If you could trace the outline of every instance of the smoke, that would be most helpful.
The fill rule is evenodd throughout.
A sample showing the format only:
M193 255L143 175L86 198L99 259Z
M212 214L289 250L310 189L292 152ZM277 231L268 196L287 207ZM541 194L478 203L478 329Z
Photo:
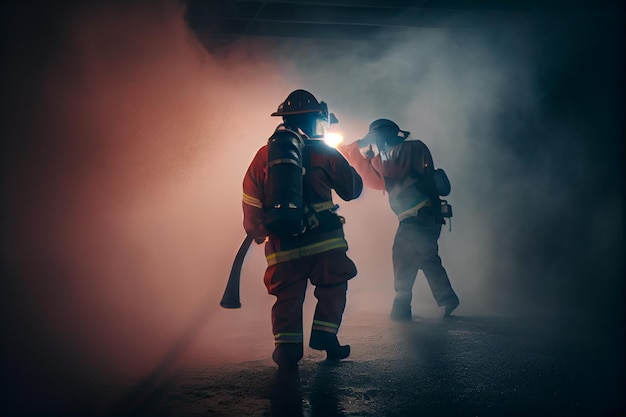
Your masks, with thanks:
M244 235L241 223L241 181L249 162L279 121L268 116L292 89L305 88L327 103L340 120L338 127L349 142L363 136L372 120L389 117L431 147L436 166L445 168L452 182L453 229L443 228L440 253L461 301L460 314L519 314L554 312L573 304L584 311L599 306L595 299L585 304L586 287L593 284L593 297L613 295L621 267L616 261L623 250L621 182L613 178L620 152L616 124L601 112L616 103L613 95L602 96L594 120L606 121L600 150L586 140L593 130L575 117L582 111L548 101L562 93L556 80L562 67L532 47L536 39L528 32L496 40L482 33L454 33L441 29L409 31L395 38L371 41L242 39L217 49L206 49L186 25L183 5L175 1L91 2L64 7L48 4L49 19L35 21L28 6L8 8L5 41L10 33L3 83L3 311L5 367L16 392L27 391L32 384L55 393L59 377L81 382L105 374L142 376L174 355L205 363L266 358L273 345L269 317L272 300L261 283L265 264L261 246L253 246L242 269L241 310L222 310L218 304L235 254ZM340 203L352 257L360 273L350 284L346 321L357 320L360 312L376 310L386 315L393 297L391 247L397 223L383 193L366 189L359 200ZM421 272L416 283L414 309L418 314L439 315ZM609 66L613 51L606 51L602 65ZM612 87L607 81L596 87L604 93ZM545 113L553 107L572 114ZM309 295L306 306L309 316L313 305ZM34 29L42 24L46 37Z
M27 395L34 390L50 393L50 402L68 400L72 380L78 385L104 374L140 376L160 365L182 339L205 341L202 349L208 361L245 358L243 344L240 350L227 348L237 336L238 322L245 331L247 323L236 313L218 316L210 327L212 316L217 311L232 259L244 234L241 225L241 181L249 161L276 124L268 116L291 87L282 83L273 67L254 46L217 60L206 51L186 26L183 5L176 2L88 2L80 5L38 4L50 16L42 38L29 6L7 8L2 15L16 20L6 30L16 41L8 45L3 85L5 94L3 148L3 312L5 377L11 378L12 393ZM252 254L250 280L259 282L252 297L243 291L248 326L256 330L257 340L272 341L268 323L257 327L252 317L268 318L268 298L261 282L263 266ZM190 346L179 346L179 357Z
M543 29L521 24L510 31L451 31L447 29L417 29L379 36L381 40L358 44L336 41L299 41L296 47L287 42L276 56L292 57L296 82L313 86L337 113L346 137L359 138L366 133L368 123L379 118L390 118L430 146L436 166L446 169L452 183L452 194L447 198L454 208L450 234L445 226L440 241L440 254L461 300L462 314L532 315L566 317L588 314L613 315L619 299L622 239L622 197L620 161L622 124L614 118L620 106L620 44L613 24L604 29L567 22L560 27ZM391 244L397 221L387 213L385 196L368 191L360 201L349 205L347 230L352 255L360 269L359 278L350 285L353 290L361 285L389 289ZM414 310L425 315L439 315L422 273L416 281ZM371 292L376 302L363 295L364 306L378 305L388 311L390 302ZM358 304L360 295L352 294L351 306Z

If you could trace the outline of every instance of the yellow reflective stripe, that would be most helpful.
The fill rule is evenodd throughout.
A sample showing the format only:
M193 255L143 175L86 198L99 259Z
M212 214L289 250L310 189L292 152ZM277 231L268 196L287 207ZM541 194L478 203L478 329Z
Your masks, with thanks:
M278 263L300 258L301 257L308 256L334 249L343 248L347 248L347 243L343 237L338 237L318 242L313 244L290 250L277 252L266 256L268 265L273 265Z
M303 333L279 333L274 336L275 338L275 343L302 343L303 337Z
M329 239L328 240L311 245L305 246L300 249L300 256L307 256L327 251L332 249L343 248L347 248L347 243L343 237Z
M345 244L345 239L342 237L338 237L334 238L308 245L300 248L300 252L304 252L306 253L313 252L317 253L318 249L326 249L337 244L341 245Z
M334 323L317 320L313 320L313 322L312 329L315 330L322 331L330 333L335 334L338 332L339 325Z
M312 329L313 330L323 331L328 333L335 334L338 332L338 329L327 327L313 324Z
M310 204L310 207L316 212L318 212L334 208L334 203L331 201L323 201L325 202Z
M315 325L319 325L327 327L329 327L337 329L339 328L339 325L334 323L317 320L313 320L313 324Z
M275 335L275 338L277 338L289 336L289 337L294 336L303 336L303 333L279 333Z
M282 251L271 254L265 257L269 266L282 262L285 262L291 260L297 259L300 257L298 248L287 251Z
M243 203L247 204L254 207L261 208L262 208L262 204L260 200L244 193L243 194Z
M426 203L430 200L425 200L417 205L399 214L398 215L398 220L401 221L407 218L417 216L417 213L419 209L426 205Z

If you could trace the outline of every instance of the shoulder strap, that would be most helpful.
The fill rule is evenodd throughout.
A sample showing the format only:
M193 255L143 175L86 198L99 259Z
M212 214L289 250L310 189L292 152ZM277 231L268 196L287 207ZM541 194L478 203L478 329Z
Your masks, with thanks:
M302 162L305 169L305 170L309 168L310 167L311 155L311 151L312 145L308 144L305 139L304 144L304 146L302 151L303 153L303 157Z

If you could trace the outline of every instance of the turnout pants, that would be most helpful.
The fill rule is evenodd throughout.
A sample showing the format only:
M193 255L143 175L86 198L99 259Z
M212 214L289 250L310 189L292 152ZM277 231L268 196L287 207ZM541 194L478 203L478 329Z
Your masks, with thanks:
M317 301L313 319L312 329L336 334L340 326L346 303L347 281L356 275L356 267L346 254L345 249L333 250L272 265L268 267L265 273L264 280L268 293L277 297L271 312L272 328L276 347L288 344L292 347L288 349L290 357L289 361L296 361L302 358L303 351L303 306L308 280L315 286L314 295Z
M438 306L454 305L458 302L458 298L451 285L449 278L438 253L438 240L440 236L442 225L437 223L433 219L412 217L400 222L394 240L392 251L392 256L394 272L394 286L395 290L394 309L403 309L410 308L412 297L412 291L418 271L422 269Z

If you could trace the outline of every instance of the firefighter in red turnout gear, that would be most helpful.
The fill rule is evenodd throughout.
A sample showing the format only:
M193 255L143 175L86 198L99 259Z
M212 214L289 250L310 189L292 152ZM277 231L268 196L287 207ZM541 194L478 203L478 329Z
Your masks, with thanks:
M413 287L419 268L423 271L438 306L445 306L444 317L448 317L459 304L459 300L450 283L449 278L438 253L438 240L445 220L442 214L440 195L435 182L433 158L428 148L421 140L413 140L410 136L410 132L401 130L395 122L387 119L378 119L370 124L368 133L364 138L338 148L363 178L365 184L369 189L386 190L391 208L398 217L399 223L392 249L395 295L391 311L391 320L412 320L411 304ZM373 153L372 146L376 146L378 153ZM363 156L361 149L368 149Z
M326 351L328 360L340 360L350 355L350 345L339 345L337 337L346 303L347 281L357 275L356 267L346 253L348 246L343 230L344 219L335 213L338 207L332 201L332 190L346 202L359 197L363 187L362 179L337 150L326 145L323 140L326 125L337 121L324 102L320 102L307 90L294 90L271 116L282 116L283 121L268 142L258 150L245 175L243 183L243 222L245 230L259 244L265 242L265 253L268 265L263 278L269 294L276 297L271 313L275 347L272 357L280 368L297 368L297 362L303 357L303 306L308 280L315 286L314 295L317 300L309 343L310 348ZM284 169L295 169L294 181L301 181L301 202L306 213L302 229L287 233L271 230L269 219L280 205L276 200L274 187L268 177L271 169L281 162ZM272 157L272 140L282 134L296 141L302 137L302 170L297 161L297 149L290 153L289 159ZM285 174L277 181L292 181ZM298 209L298 203L289 203L289 208Z

